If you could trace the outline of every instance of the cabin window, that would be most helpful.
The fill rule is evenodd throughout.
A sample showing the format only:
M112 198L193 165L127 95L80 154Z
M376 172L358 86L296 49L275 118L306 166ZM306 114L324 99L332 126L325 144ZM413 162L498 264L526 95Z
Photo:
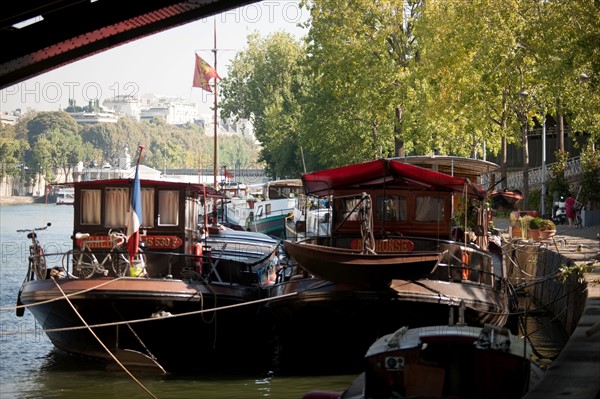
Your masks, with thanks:
M406 197L394 196L378 196L377 199L377 217L376 217L378 221L403 221L407 220L407 201Z
M416 201L415 220L419 222L436 222L444 220L444 199L442 198L423 196L417 196Z
M359 204L361 200L360 198L351 198L349 199L340 199L338 203L338 213L340 217L339 221L355 221L359 220L359 212L361 207Z
M263 214L263 206L259 206L257 209L256 214L257 217L261 217Z
M266 204L265 207L266 215L270 215L271 213L271 204Z
M150 188L142 188L141 192L142 208L142 227L149 228L154 227L154 189Z
M160 190L158 199L159 213L159 220L158 224L161 226L174 226L178 225L179 207L179 191L173 190Z
M101 190L81 190L81 224L90 225L99 225L101 222Z
M130 207L129 188L105 188L105 227L123 227L126 225L127 215Z

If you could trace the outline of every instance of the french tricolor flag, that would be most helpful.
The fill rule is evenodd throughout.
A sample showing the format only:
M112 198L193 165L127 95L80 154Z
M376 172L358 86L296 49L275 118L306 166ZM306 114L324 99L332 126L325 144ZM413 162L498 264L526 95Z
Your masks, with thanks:
M142 212L141 189L139 175L139 168L142 152L145 147L143 146L139 146L140 150L136 167L130 206L129 213L129 217L127 221L127 249L131 264L138 252L139 242L139 232L142 221Z

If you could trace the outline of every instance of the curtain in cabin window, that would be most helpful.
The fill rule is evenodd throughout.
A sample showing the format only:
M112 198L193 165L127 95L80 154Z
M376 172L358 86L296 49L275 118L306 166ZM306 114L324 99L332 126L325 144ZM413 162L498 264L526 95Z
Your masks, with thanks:
M198 222L199 206L198 201L193 199L189 198L186 201L186 228L188 229L195 230L197 226Z
M444 201L442 198L428 197L421 196L416 198L416 203L415 220L421 222L435 222L443 220L444 210Z
M81 214L81 224L98 225L101 223L101 190L81 190L81 209L80 207Z
M114 228L116 227L121 228L125 227L127 215L127 213L130 207L129 188L105 188L105 227Z
M159 225L163 226L168 225L178 225L179 205L179 192L174 190L160 190L158 199L159 213Z
M142 223L141 227L148 228L154 227L154 189L150 188L142 188L141 192L142 208Z
M361 199L340 199L338 205L338 212L339 218L338 222L347 221L355 221L359 220L359 213L360 207L357 207Z

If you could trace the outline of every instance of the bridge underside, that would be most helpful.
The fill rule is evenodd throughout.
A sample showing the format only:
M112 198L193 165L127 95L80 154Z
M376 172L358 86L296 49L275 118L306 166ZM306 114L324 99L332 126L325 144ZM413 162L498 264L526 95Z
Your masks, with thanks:
M0 53L0 90L37 75L130 41L251 3L256 0L191 0L187 1L167 0L126 1L120 0L57 0L53 1L35 0L10 0L3 3L0 15L0 42L2 46Z

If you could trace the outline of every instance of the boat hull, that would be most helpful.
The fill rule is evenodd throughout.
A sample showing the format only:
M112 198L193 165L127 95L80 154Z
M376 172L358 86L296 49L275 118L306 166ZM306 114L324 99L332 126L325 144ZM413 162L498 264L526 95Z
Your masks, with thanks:
M375 284L388 284L393 278L415 279L423 277L431 273L440 259L440 253L434 251L430 252L412 252L396 253L362 254L358 251L342 248L336 248L302 242L294 242L286 241L284 245L287 253L299 263L304 269L317 276L330 281L339 282Z
M394 279L390 287L370 286L331 282L316 278L294 278L271 287L268 295L273 299L264 307L273 321L274 346L276 366L281 373L351 373L361 371L364 365L364 354L376 339L405 325L413 327L448 324L449 320L459 321L461 302L464 306L464 323L475 326L482 326L486 323L506 324L508 296L503 290L422 279L416 282ZM303 367L304 359L311 359L312 366L309 371Z
M205 371L219 369L226 370L249 367L255 368L264 352L261 343L262 336L257 318L258 306L252 302L259 297L258 289L226 284L205 284L175 280L123 278L119 279L64 279L56 280L70 300L87 324L93 326L93 331L112 352L135 351L155 359L166 371ZM21 293L21 300L33 314L55 346L67 352L106 361L112 361L110 355L103 349L56 287L51 279L26 282ZM240 339L239 326L250 323L258 328L246 330L244 339ZM215 307L239 306L214 312ZM244 359L253 359L249 364L244 364ZM236 357L235 363L230 361L232 355ZM177 316L185 313L192 313L186 316ZM208 312L198 313L201 309Z

